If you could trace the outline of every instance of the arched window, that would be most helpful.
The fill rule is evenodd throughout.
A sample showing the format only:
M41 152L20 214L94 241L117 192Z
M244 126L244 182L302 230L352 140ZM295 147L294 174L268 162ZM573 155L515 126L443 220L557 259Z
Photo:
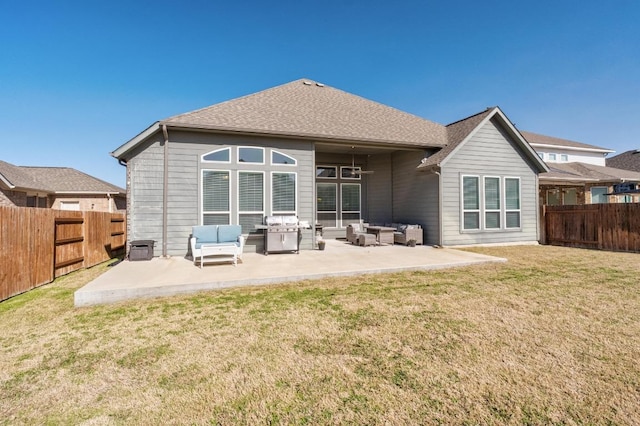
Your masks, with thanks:
M275 165L275 164L288 165L296 165L297 161L292 157L274 150L272 150L271 163Z
M211 162L226 163L230 163L230 148L224 148L222 149L216 150L203 155L202 156L202 161Z

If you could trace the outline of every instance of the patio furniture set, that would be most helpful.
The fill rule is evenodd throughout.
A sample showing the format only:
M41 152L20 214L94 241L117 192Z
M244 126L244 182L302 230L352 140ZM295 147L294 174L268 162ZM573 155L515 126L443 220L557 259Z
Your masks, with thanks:
M395 244L410 245L412 240L416 244L423 245L423 231L420 225L414 224L405 224L395 223L382 225L363 223L353 223L347 226L347 241L360 246L380 245Z
M239 258L241 261L245 241L240 225L202 225L192 227L192 234L190 240L190 246L194 264L199 264L200 268L206 263L232 262L235 267ZM417 244L423 244L423 233L420 225L395 224L380 225L364 223L354 223L347 226L347 241L360 246L388 245L399 244L408 245L413 240ZM307 225L300 225L295 217L282 217L270 217L271 221L259 227L265 231L265 255L270 251L286 251L299 252L299 229Z

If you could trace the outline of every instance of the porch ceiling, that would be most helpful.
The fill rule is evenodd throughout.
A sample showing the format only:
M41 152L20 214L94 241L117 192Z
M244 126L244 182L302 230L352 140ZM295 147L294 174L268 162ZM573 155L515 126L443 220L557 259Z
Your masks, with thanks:
M399 145L389 146L370 145L343 143L323 143L317 142L315 145L315 151L321 153L344 154L367 155L383 154L398 151L423 151L423 148L397 146Z

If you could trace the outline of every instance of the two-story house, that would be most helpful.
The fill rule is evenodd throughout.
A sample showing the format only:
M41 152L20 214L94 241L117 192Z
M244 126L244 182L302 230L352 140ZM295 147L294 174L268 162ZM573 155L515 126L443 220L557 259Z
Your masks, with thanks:
M629 202L639 202L640 172L612 167L608 164L606 156L615 151L609 149L574 141L523 131L521 133L536 151L539 157L547 163L550 171L539 175L540 189L540 203L547 205L566 205Z

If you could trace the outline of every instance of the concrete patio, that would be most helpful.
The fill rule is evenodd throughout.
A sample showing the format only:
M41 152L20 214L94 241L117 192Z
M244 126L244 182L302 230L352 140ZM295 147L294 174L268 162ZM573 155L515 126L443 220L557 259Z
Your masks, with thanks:
M75 292L74 301L76 307L113 303L132 299L157 297L244 286L252 286L331 277L417 270L426 270L456 267L491 262L505 262L505 259L450 249L425 246L409 247L394 245L374 247L358 247L341 240L326 240L326 250L302 251L298 254L269 254L246 253L236 267L230 264L206 264L202 269L183 257L155 258L149 261L124 261L113 267L93 281Z

